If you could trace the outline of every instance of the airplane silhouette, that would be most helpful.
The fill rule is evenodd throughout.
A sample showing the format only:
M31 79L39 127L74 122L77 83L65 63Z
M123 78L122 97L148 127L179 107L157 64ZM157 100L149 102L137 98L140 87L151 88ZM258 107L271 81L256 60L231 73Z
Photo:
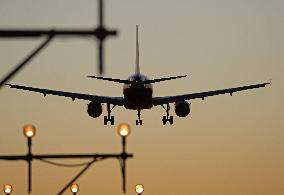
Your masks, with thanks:
M114 126L114 116L111 116L111 111L117 106L123 106L127 109L138 111L138 118L136 121L136 125L142 125L141 114L141 110L146 109L150 109L154 106L162 106L166 112L166 115L162 117L163 126L168 122L173 125L173 116L169 116L170 106L171 102L175 104L175 112L178 117L186 117L190 112L190 103L186 101L199 98L203 100L206 97L223 94L229 94L232 96L233 93L240 91L264 87L272 82L269 82L251 85L232 88L211 91L187 94L171 96L157 97L153 97L153 89L152 84L158 82L159 82L186 77L187 75L155 79L149 79L144 75L140 73L139 60L138 26L136 26L136 69L135 74L126 79L127 80L93 76L89 76L87 77L98 79L124 84L123 91L123 97L116 97L100 96L94 95L60 91L45 89L24 86L9 84L5 84L12 88L42 93L45 97L47 94L68 97L73 100L78 99L86 100L90 101L87 107L87 111L90 117L97 118L103 113L103 104L107 104L107 114L104 118L104 125L107 125L109 121Z

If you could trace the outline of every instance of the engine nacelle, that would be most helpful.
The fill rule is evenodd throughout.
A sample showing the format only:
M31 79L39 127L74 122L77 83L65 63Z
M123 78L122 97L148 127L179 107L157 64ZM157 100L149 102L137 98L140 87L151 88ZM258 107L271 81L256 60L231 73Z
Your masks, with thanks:
M90 102L88 105L88 107L87 111L90 117L96 118L100 116L101 115L103 111L102 106L100 103Z
M186 117L190 112L190 105L189 103L185 101L180 101L182 102L176 102L175 107L175 112L177 116L182 117Z

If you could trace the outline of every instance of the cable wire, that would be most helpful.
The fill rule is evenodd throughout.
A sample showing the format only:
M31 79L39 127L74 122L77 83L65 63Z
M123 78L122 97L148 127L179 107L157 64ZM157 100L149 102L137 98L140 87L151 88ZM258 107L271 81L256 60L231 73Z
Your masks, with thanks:
M95 160L97 160L95 157L93 160L86 162L81 163L69 164L59 163L43 159L37 159L45 163L50 164L55 166L66 167L78 167L85 166L89 164Z

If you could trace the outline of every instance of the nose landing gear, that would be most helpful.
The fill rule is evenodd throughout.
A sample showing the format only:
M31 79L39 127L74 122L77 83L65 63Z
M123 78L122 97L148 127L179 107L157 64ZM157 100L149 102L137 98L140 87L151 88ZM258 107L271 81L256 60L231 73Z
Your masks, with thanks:
M170 105L168 103L166 108L163 104L162 106L166 112L167 114L165 117L164 115L162 119L163 125L166 125L167 122L169 122L171 126L173 123L173 116L170 116L169 113L170 109Z
M138 111L137 115L138 117L138 119L136 121L136 125L142 125L142 121L140 117L141 117L141 110L140 109L136 111Z

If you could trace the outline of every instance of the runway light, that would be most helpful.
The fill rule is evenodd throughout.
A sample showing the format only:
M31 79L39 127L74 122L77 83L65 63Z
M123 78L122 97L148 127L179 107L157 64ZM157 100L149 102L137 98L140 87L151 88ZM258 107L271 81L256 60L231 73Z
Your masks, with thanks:
M23 132L25 136L25 137L30 138L34 137L36 133L36 129L34 125L28 124L29 125L25 125L23 131Z
M79 185L77 184L73 184L70 186L71 192L75 193L79 192Z
M144 190L144 186L141 184L137 184L135 188L135 189L138 194L142 194Z
M13 190L12 185L9 184L5 184L3 189L4 191L4 193L9 194L13 191L11 190Z
M119 125L118 128L118 134L121 136L125 137L129 135L131 131L130 126L128 124L124 123L123 123Z

